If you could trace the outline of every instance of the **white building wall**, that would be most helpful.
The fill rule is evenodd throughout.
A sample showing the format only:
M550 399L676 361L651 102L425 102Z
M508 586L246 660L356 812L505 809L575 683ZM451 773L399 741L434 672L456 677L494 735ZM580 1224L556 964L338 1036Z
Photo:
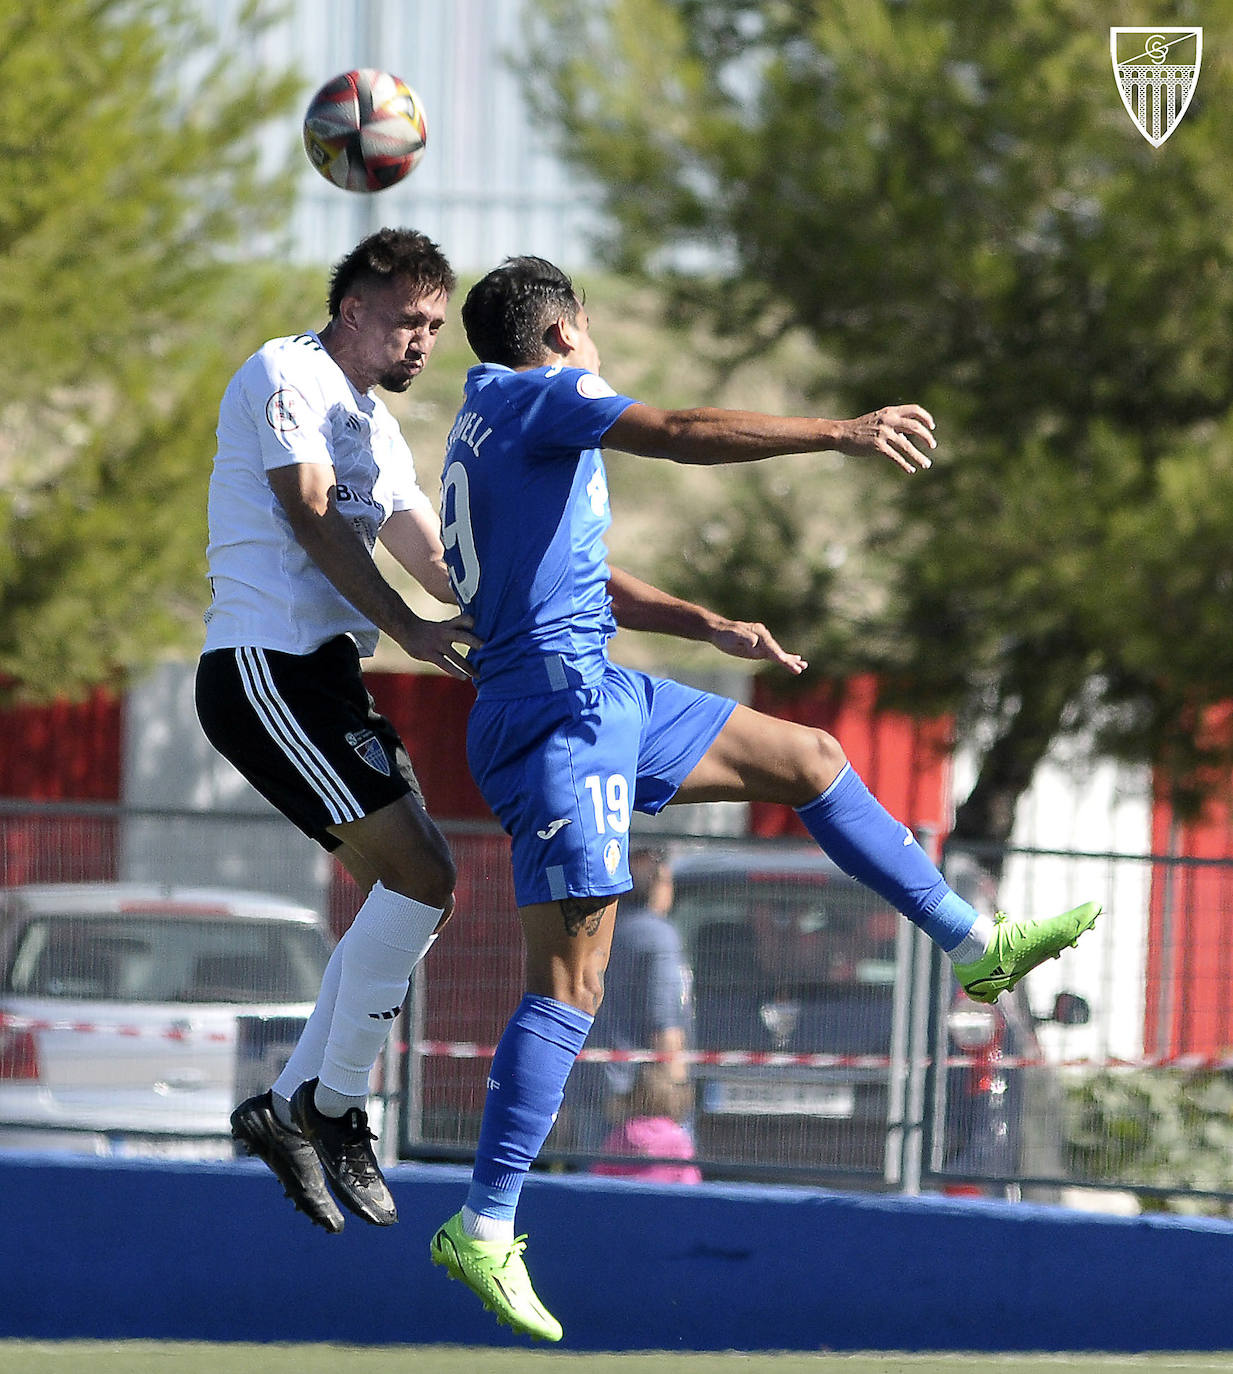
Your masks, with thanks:
M1085 996L1092 1008L1092 1021L1085 1027L1042 1026L1041 1039L1047 1050L1062 1059L1137 1059L1142 1053L1151 866L1141 857L1150 853L1152 793L1150 769L1102 760L1090 762L1081 749L1059 743L1037 770L1032 786L1020 801L1011 840L1014 847L1061 852L1057 857L1038 854L1011 857L1004 870L998 903L1012 916L1057 913L1088 900L1101 900L1105 909L1094 930L1082 938L1077 948L1035 970L1025 984L1034 1012L1046 1014L1059 990ZM955 796L962 799L973 784L975 763L971 749L960 748L955 760ZM1070 855L1076 850L1092 856L1078 861Z
M257 51L246 54L256 65L296 68L305 78L304 107L312 93L333 75L365 65L391 71L415 89L424 103L428 127L427 151L413 173L399 185L368 196L333 187L311 167L302 149L299 113L272 131L266 150L271 159L290 158L297 168L299 196L292 222L292 255L306 263L333 262L366 234L386 223L414 226L439 242L460 273L480 273L510 254L535 253L574 271L593 262L589 239L597 222L592 195L581 192L554 153L550 132L533 122L511 63L523 53L523 15L534 0L294 0L288 18L265 35ZM196 0L225 42L241 0Z

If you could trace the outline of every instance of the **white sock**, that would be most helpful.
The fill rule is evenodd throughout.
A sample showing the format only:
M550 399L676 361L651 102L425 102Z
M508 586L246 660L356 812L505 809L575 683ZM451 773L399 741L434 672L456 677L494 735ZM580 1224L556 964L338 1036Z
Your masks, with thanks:
M502 1219L485 1216L477 1213L465 1204L461 1210L462 1227L465 1234L471 1238L487 1242L512 1242L514 1238L514 1219Z
M315 1107L322 1115L333 1118L341 1118L353 1107L365 1112L367 1105L367 1091L361 1096L346 1095L329 1088L318 1081L313 1097Z
M963 964L970 963L982 957L988 950L992 942L995 926L993 919L987 915L979 914L969 931L953 949L947 951L947 955L953 964Z
M365 900L340 946L344 950L334 1007L317 1077L322 1085L347 1099L366 1099L370 1073L406 998L410 973L429 948L444 911L387 889L378 881Z
M315 1006L286 1065L272 1086L274 1113L284 1125L290 1125L289 1100L301 1083L318 1076L333 1016L347 938L345 933L332 953L325 969Z

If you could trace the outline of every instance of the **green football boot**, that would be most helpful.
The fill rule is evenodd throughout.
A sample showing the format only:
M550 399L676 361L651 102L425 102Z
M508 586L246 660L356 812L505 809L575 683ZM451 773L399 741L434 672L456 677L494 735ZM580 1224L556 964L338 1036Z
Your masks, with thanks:
M557 1342L563 1334L561 1325L543 1305L534 1291L522 1257L526 1236L517 1237L513 1242L485 1242L466 1236L460 1213L450 1218L436 1233L431 1244L431 1262L445 1267L449 1276L465 1283L497 1317L499 1322L533 1338Z
M993 1003L1002 992L1014 988L1026 974L1046 959L1059 957L1063 949L1075 946L1079 936L1092 927L1102 910L1101 904L1089 902L1055 917L1040 919L1009 920L1001 913L996 914L993 940L988 951L978 960L954 966L955 975L969 997L981 1003Z

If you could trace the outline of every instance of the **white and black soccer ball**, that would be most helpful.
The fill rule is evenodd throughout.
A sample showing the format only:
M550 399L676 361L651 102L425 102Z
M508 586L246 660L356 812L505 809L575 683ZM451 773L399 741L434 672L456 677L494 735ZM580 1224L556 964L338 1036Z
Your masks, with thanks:
M326 179L346 190L368 194L397 184L412 171L425 151L427 134L424 110L417 94L400 78L377 69L358 69L335 76L318 90L309 104L303 123L303 140L310 162Z

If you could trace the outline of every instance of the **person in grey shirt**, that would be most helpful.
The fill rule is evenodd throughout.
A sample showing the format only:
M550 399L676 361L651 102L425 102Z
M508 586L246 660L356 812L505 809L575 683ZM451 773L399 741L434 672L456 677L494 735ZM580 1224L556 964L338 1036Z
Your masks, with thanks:
M689 1043L692 1018L691 973L685 960L679 934L667 917L673 901L672 875L664 849L644 846L631 848L630 865L633 889L618 909L605 981L606 991L588 1041L588 1048L653 1051L664 1056L669 1079L685 1087L689 1074L683 1055ZM638 1067L637 1063L593 1063L582 1060L576 1066L567 1084L563 1108L563 1135L570 1149L588 1153L597 1152L634 1087Z

